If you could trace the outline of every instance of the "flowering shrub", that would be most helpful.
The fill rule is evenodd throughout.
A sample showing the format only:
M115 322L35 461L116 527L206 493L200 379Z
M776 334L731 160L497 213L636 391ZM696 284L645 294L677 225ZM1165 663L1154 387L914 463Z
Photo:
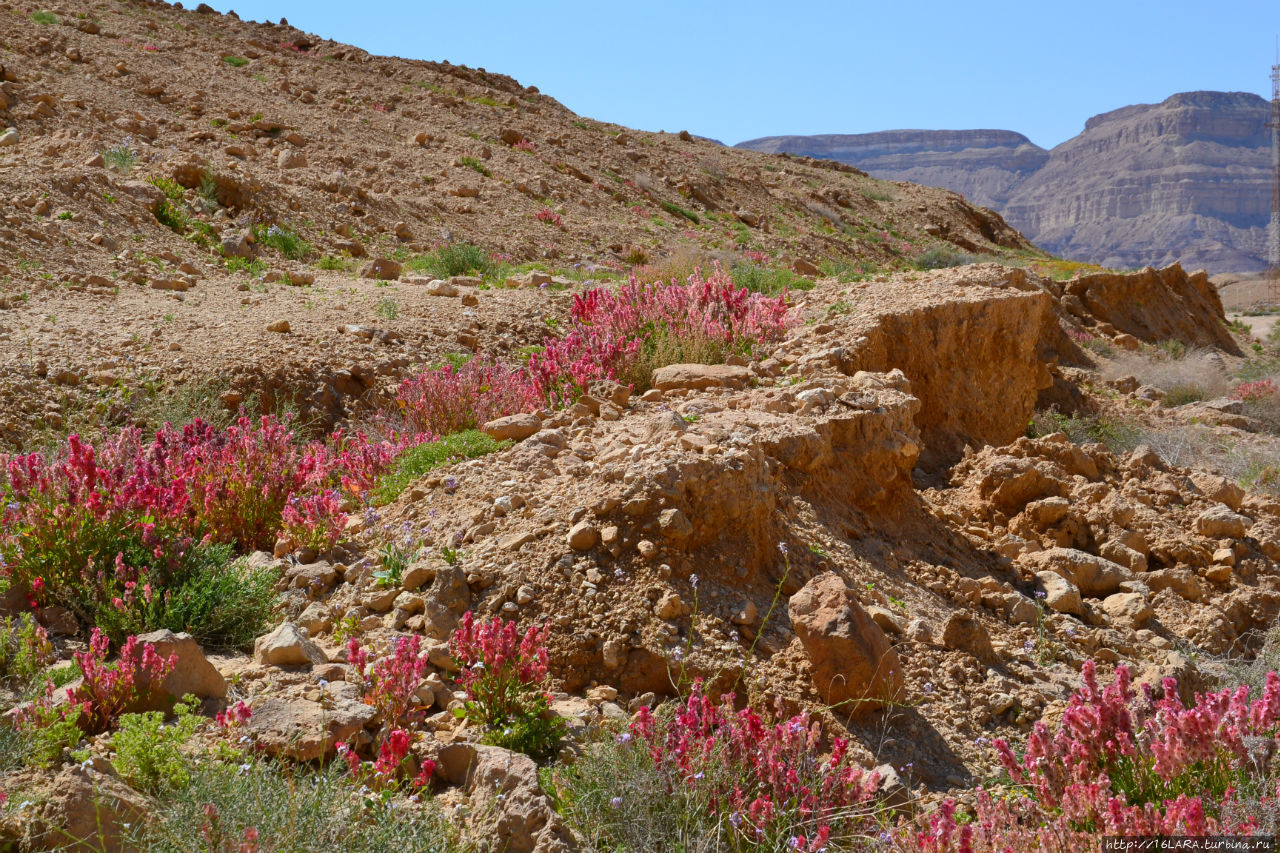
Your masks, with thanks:
M112 636L159 627L173 593L227 554L209 550L219 542L241 549L270 549L282 527L296 541L319 548L332 547L344 524L338 488L354 494L371 487L400 451L418 439L398 438L373 443L365 435L336 433L330 443L301 443L287 424L266 416L257 421L242 417L222 431L197 420L179 429L167 424L148 440L138 428L123 429L94 446L72 434L62 453L50 456L39 453L0 458L0 581L30 588L35 604L52 603L70 608L83 622L111 629Z
M348 517L341 509L341 497L331 488L304 497L292 496L281 511L282 531L288 539L298 545L305 546L321 552L331 549L339 539Z
M405 379L396 391L397 404L408 425L416 431L433 436L442 436L477 427L490 420L510 414L536 410L542 404L538 390L525 371L496 363L478 356L459 367L448 365Z
M652 764L673 791L693 789L707 799L721 828L745 847L760 844L776 848L784 839L791 850L822 851L834 836L841 838L862 827L866 811L853 808L870 800L879 786L879 774L867 773L848 758L849 741L836 737L829 756L820 755L820 726L805 713L783 720L779 714L769 722L751 707L735 712L732 693L725 695L717 705L698 683L685 701L669 719L642 709L629 729L639 748L647 748Z
M1260 402L1277 396L1280 392L1272 379L1267 378L1255 381L1242 383L1236 386L1231 393L1231 398L1248 402Z
M553 402L571 402L595 379L612 379L642 387L647 385L653 367L680 362L719 363L732 354L755 356L764 344L780 341L796 320L784 297L768 297L739 288L718 264L708 279L695 272L685 284L656 282L644 285L634 276L618 290L595 288L574 296L568 332L561 338L547 341L543 351L530 356L529 368L542 396Z
M420 653L420 637L414 634L395 639L392 655L379 659L370 667L368 653L361 648L357 638L350 639L348 645L348 661L362 681L365 691L365 702L378 710L386 724L396 728L406 724L415 701L415 694L428 664L426 656Z
M58 723L70 721L84 734L95 734L106 731L142 690L167 676L176 664L176 655L163 659L149 642L139 646L136 637L129 637L120 650L119 660L109 666L106 662L109 648L108 638L96 627L92 633L88 651L73 654L82 675L81 683L67 691L67 705L55 705L53 699L54 686L52 681L47 682L44 695L16 714L18 725L23 728L46 728Z
M1139 697L1130 688L1128 668L1119 666L1112 684L1100 690L1092 660L1082 670L1084 684L1071 699L1056 734L1038 722L1020 759L1003 739L995 742L998 757L1016 785L1023 786L1023 796L998 800L980 791L975 820L957 822L954 803L946 802L914 837L915 847L927 851L1064 849L1095 849L1098 835L1185 835L1248 834L1254 830L1256 806L1276 806L1267 766L1277 738L1280 715L1280 675L1269 673L1262 696L1250 702L1248 686L1198 696L1196 705L1187 709L1179 699L1175 679L1164 679L1160 700L1147 684Z
M566 334L545 340L543 350L531 354L525 368L512 368L477 358L460 367L447 365L405 380L396 393L400 410L409 429L432 435L445 435L482 424L495 417L535 409L545 404L564 405L574 402L594 380L608 379L646 388L653 368L680 362L717 363L734 354L750 358L760 354L764 346L781 340L796 319L783 296L771 297L740 288L717 263L710 279L695 271L686 284L658 282L643 285L635 274L619 289L594 288L574 296Z
M490 621L477 623L469 610L449 641L451 653L461 670L457 680L469 697L459 714L485 727L486 742L536 755L546 754L554 747L563 731L563 723L558 717L548 714L550 699L544 688L548 675L548 655L545 646L545 631L531 625L522 638L514 623L495 617Z
M563 227L562 220L562 215L554 212L545 207L536 213L535 217L538 221L559 227Z
M732 694L716 702L697 681L686 699L652 712L642 708L626 731L587 750L573 767L560 768L555 779L566 816L589 836L599 839L596 849L828 850L865 849L864 840L877 829L872 799L880 781L878 774L865 772L850 759L848 742L837 737L824 755L819 726L807 713L788 717L779 711L764 715L749 707L736 711Z
M336 744L338 754L347 764L353 777L382 790L396 787L400 781L412 774L408 761L413 739L412 733L402 729L392 729L380 746L377 758L369 764L363 763L351 745L341 741ZM419 766L417 774L412 780L412 786L416 789L429 785L436 768L435 761L426 758Z
M523 137L512 146L514 150L518 150L527 153L536 153L536 146L529 140Z

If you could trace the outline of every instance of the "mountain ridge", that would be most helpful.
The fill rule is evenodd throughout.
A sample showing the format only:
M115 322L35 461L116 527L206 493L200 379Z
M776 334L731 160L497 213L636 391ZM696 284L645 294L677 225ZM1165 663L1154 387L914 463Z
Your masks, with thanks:
M884 131L866 134L783 135L744 141L737 147L825 156L856 166L879 178L929 184L960 192L976 204L995 209L1034 242L1058 254L1111 266L1165 265L1176 260L1217 271L1262 269L1266 224L1269 217L1270 141L1264 127L1270 104L1253 93L1202 91L1177 93L1156 104L1131 104L1090 117L1080 134L1046 151L1019 132L1008 130Z

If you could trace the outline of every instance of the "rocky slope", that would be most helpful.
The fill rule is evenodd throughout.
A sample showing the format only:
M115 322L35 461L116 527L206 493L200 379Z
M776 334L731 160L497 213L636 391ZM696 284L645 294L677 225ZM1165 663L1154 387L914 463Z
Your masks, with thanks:
M1081 134L1047 152L1009 131L900 131L845 136L773 137L741 143L741 147L825 156L855 165L880 178L921 182L950 188L1004 213L1008 220L1036 243L1060 255L1119 268L1162 266L1179 259L1188 268L1205 267L1215 272L1260 269L1265 265L1265 230L1269 215L1270 137L1264 126L1270 110L1266 100L1249 93L1193 92L1174 95L1161 103L1129 106L1090 118Z
M468 309L449 311L415 282L415 260L441 247L476 244L494 285L522 264L536 264L568 281L599 280L677 255L684 263L749 262L816 272L818 264L840 262L852 269L902 268L923 248L948 242L972 252L1028 247L1026 241L995 215L940 190L887 186L847 166L730 149L686 134L647 133L581 118L535 88L484 70L384 57L305 34L287 24L259 23L157 3L72 3L47 16L0 2L0 185L7 203L0 229L0 384L27 401L0 416L0 441L11 443L43 425L56 428L89 390L133 383L145 376L172 386L214 376L233 385L236 398L284 399L331 420L342 417L370 390L447 351L510 348L567 305L554 288L519 298L528 302L499 319ZM287 229L305 241L291 259L253 236L269 226ZM362 278L354 274L372 259L393 259ZM243 270L231 273L222 247ZM169 200L153 181L178 193Z

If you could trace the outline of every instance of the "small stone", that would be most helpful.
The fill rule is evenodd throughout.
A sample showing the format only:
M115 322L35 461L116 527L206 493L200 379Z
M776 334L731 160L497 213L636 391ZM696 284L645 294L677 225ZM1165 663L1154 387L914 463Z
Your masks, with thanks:
M19 135L17 129L10 127L0 134L0 148L8 147L17 145L19 141Z
M673 620L686 614L688 610L680 595L673 591L668 591L655 606L654 613L660 620Z
M673 539L682 540L693 534L693 527L681 510L674 508L669 508L659 513L659 527L665 535Z
M288 320L277 320L267 325L265 329L269 332L285 334L291 332L291 327Z
M598 540L598 531L590 522L582 521L574 525L569 532L567 538L568 546L577 551L587 551L594 547Z

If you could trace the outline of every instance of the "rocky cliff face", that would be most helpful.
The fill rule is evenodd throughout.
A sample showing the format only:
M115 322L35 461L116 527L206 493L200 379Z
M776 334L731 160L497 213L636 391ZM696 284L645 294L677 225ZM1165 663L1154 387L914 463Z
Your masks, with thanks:
M881 178L933 184L960 192L980 204L993 207L1036 243L1060 255L1122 268L1182 262L1183 266L1238 271L1264 267L1265 233L1269 213L1270 141L1265 125L1270 110L1265 99L1249 93L1193 92L1174 95L1159 104L1129 106L1088 119L1083 133L1047 152L1020 135L1007 131L897 131L862 135L768 138L742 143L742 147L768 151L798 151L851 163Z

